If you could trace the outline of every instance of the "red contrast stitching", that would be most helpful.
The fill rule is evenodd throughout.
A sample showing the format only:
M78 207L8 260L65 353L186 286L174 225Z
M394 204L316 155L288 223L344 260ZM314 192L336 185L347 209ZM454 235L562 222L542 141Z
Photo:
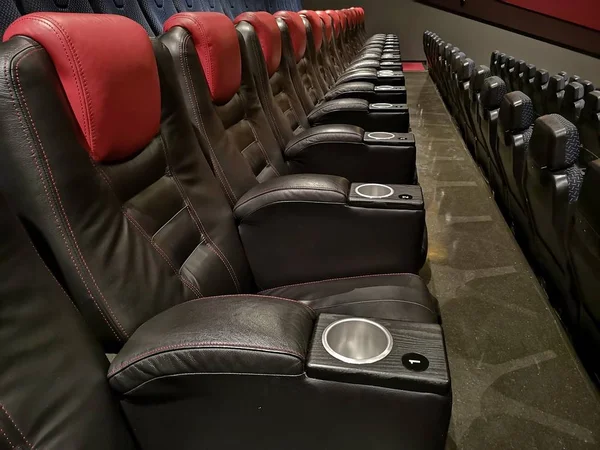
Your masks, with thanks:
M150 238L146 232L141 226L126 210L122 209L122 212L127 219L156 250L163 258L168 264L182 283L192 291L196 295L202 297L202 294L199 289L194 286L182 277L179 272L164 251Z
M30 137L22 117L18 110L16 99L11 90L10 93L15 110L25 136L31 150L31 156L34 161L40 177L49 204L52 209L55 220L65 243L66 248L72 262L87 292L101 316L119 342L122 338L117 334L113 326L109 321L101 307L98 304L83 276L75 259L61 223L55 206L51 199L47 184L44 180L44 175L38 160L33 142ZM18 72L20 63L28 56L29 56L43 49L39 48L22 56L15 62L15 71L17 86L30 122L34 131L49 172L49 177L54 187L55 193L69 229L75 246L77 247L77 243L62 204L59 192L53 178L51 169L38 132L30 112L20 81ZM106 305L111 315L125 336L127 335L112 314L110 306ZM8 82L8 63L5 67L5 78ZM85 266L85 261L79 250L79 254Z
M18 432L21 437L26 444L29 448L34 448L17 425L11 416L6 409L3 404L0 403L0 408L8 418ZM4 431L0 429L0 430L7 440L12 447L12 448L16 448L14 446L8 438L8 437L4 432Z
M112 377L122 370L131 365L141 361L141 360L151 356L155 356L163 352L170 350L181 350L201 348L222 348L226 347L247 349L257 351L271 351L286 354L297 357L304 362L305 356L293 350L274 347L257 346L239 343L221 342L209 342L188 342L184 344L178 344L160 347L143 353L132 358L120 364L108 373L108 377Z
M215 171L224 188L227 196L232 204L236 204L237 198L217 157L211 142L209 138L201 115L198 111L199 109L197 95L193 84L191 72L189 65L187 62L187 55L184 51L184 45L186 45L190 38L190 34L187 34L185 38L181 41L180 48L180 60L181 66L184 76L183 76L194 114L197 123L203 132L209 148L211 159L215 168Z

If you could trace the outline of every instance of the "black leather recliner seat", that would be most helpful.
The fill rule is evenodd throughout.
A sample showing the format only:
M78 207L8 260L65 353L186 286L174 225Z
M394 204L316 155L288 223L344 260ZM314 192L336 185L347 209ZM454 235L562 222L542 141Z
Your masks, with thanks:
M204 157L186 112L171 55L160 41L150 41L143 27L121 16L60 15L41 13L23 17L10 27L0 48L5 76L0 82L7 95L0 118L5 158L0 169L0 186L14 201L15 210L31 232L36 245L62 279L85 320L106 351L119 351L108 373L110 386L119 397L138 444L144 449L239 448L239 435L249 449L326 448L332 440L347 449L364 449L377 434L379 448L443 449L450 413L449 383L436 303L418 276L392 273L397 264L395 252L382 249L396 245L382 237L389 227L391 239L397 239L396 210L352 205L347 181L337 178L327 183L317 176L308 188L266 191L260 206L248 197L236 209L245 209L247 219L236 225L232 209ZM439 376L408 377L400 366L392 378L375 376L317 355L323 325L337 319L335 315L370 317L409 337L426 331L433 338L420 351L431 351ZM277 219L291 217L301 201L304 217L312 216L321 223L313 233L309 224ZM288 243L270 248L263 236L289 236ZM365 225L360 252L353 248L361 221ZM269 217L260 216L265 204L280 205L270 211ZM367 230L378 229L377 239L370 236ZM345 433L349 426L360 433ZM268 423L269 433L259 432Z

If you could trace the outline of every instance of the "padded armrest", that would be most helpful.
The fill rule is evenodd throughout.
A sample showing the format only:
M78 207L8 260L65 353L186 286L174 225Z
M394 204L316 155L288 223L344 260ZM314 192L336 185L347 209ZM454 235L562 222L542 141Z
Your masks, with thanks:
M409 112L406 105L394 105L389 109L373 109L372 105L367 100L352 98L342 98L325 102L318 105L312 110L308 116L309 123L312 125L335 124L345 124L357 126L369 131L408 132L409 124Z
M402 141L396 140L390 145L390 141L370 139L365 136L364 129L349 125L323 125L313 127L294 137L289 143L285 151L285 157L292 173L310 173L335 175L343 177L352 182L358 181L400 184L411 184L415 182L416 176L416 148L414 144L414 139ZM378 133L388 135L390 133Z
M284 176L264 182L247 192L238 202L234 209L234 214L239 223L240 235L257 284L262 290L283 285L318 280L375 273L408 272L416 273L422 265L422 249L425 221L424 209L414 209L388 203L373 203L369 206L350 204L349 199L350 184L348 180L333 176L307 174Z
M122 394L128 393L140 386L161 378L188 374L215 373L296 375L304 373L304 364L315 316L309 307L299 302L271 297L247 295L235 295L196 299L173 307L144 323L131 337L113 361L108 374L109 383L114 390Z
M404 87L396 86L388 86L387 90L385 86L380 86L376 87L374 83L363 81L356 81L341 84L333 87L325 94L324 100L327 101L344 98L353 98L366 100L371 103L385 102L392 103L406 103L407 99L406 90Z

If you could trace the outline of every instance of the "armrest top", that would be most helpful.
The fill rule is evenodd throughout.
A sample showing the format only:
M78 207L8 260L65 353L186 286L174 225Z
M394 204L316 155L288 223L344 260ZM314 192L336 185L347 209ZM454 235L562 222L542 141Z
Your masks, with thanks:
M363 99L349 98L343 98L341 99L336 99L325 102L315 107L309 115L309 119L312 121L331 113L339 112L358 111L368 111L369 102Z
M234 208L234 216L239 220L243 220L261 208L271 204L284 202L323 203L346 203L351 183L346 179L338 176L314 174L297 174L283 176L263 182L251 189L239 199Z
M242 294L238 295L200 298L173 307L156 316L138 328L113 361L108 374L109 383L114 390L121 393L127 393L148 382L160 378L192 373L236 373L294 375L303 374L305 357L312 331L315 314L308 306L293 300L275 297Z
M300 152L306 148L316 144L339 142L351 144L363 142L364 130L360 127L349 125L326 125L314 126L306 130L293 138L288 144L285 150L285 154L287 158L292 159Z

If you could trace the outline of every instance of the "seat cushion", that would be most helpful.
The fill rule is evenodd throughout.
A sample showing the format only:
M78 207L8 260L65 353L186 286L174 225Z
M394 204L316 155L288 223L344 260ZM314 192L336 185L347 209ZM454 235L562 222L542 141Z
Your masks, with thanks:
M428 323L439 323L439 317L437 300L430 294L424 282L419 276L412 274L384 274L334 279L283 286L263 291L258 294L287 298L300 301L308 305L318 313L326 313L394 320L399 320Z

